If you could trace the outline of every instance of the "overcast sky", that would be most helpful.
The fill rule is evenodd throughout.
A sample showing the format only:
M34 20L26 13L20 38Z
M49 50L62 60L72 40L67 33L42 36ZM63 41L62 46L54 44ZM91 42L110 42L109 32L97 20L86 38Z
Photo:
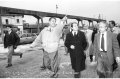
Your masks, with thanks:
M23 9L34 10L39 11L50 12L54 12L55 14L56 10L56 4L58 5L58 9L57 11L58 13L67 14L81 16L94 18L98 18L99 14L101 14L101 16L104 20L105 19L109 21L110 20L114 20L118 23L120 23L120 0L113 0L115 1L111 0L0 0L0 6L10 7Z

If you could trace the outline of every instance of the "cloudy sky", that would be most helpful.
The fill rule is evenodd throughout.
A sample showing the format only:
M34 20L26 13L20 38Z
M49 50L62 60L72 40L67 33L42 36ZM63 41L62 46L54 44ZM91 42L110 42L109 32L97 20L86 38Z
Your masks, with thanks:
M81 16L89 17L94 18L98 18L99 14L102 16L100 17L107 20L107 21L111 20L115 20L118 23L120 23L120 0L0 0L0 6L10 7L23 9L34 10L39 11L50 12L54 12L55 14L56 10L56 3L58 6L57 12L59 13L66 14Z

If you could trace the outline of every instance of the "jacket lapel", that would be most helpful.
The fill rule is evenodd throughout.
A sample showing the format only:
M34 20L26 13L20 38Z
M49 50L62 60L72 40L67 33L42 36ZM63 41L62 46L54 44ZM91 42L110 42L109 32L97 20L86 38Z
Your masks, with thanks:
M107 32L107 52L109 52L111 44L111 42L112 42L110 38L111 38L111 36L109 32Z
M107 51L109 51L110 46L110 42L111 42L109 38L111 38L110 35L110 34L107 30L107 39L106 37L107 43ZM100 47L100 32L97 37L98 47L99 49Z
M98 50L100 47L100 33L98 33L97 39L98 45Z

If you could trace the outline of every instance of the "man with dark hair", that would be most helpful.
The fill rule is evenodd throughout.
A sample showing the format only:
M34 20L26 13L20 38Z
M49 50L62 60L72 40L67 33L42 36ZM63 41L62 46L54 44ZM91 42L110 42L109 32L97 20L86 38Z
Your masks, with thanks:
M16 53L15 54L14 49L16 49L18 44L19 44L20 40L19 36L13 31L12 32L12 27L11 26L7 26L6 28L7 32L5 33L4 42L4 48L8 48L8 65L5 67L11 67L12 65L12 55L20 56L21 59L22 57L22 53Z
M52 18L53 19L56 21L56 17L51 17L50 16L49 20L50 22Z
M115 21L111 20L110 22L109 20L110 25L115 26L116 25Z
M82 72L85 68L85 62L86 56L84 50L86 49L87 45L87 41L84 33L83 32L78 30L78 25L76 22L71 24L72 32L69 32L66 37L65 44L66 48L67 47L70 54L72 68L75 72L74 77L76 78L80 78L81 76L81 70Z
M109 20L109 28L110 26L112 33L114 30L114 28L116 24L115 25L115 21L111 20L110 22Z
M43 49L43 67L42 65L41 70L43 70L48 69L52 71L53 73L51 77L55 77L54 78L58 76L59 67L60 61L60 59L58 51L60 39L62 32L62 30L65 24L65 22L67 19L67 17L65 17L58 23L60 24L56 24L56 18L52 17L49 19L49 26L44 28L40 33L33 43L32 43L30 47L35 47L40 44L41 44L41 45Z

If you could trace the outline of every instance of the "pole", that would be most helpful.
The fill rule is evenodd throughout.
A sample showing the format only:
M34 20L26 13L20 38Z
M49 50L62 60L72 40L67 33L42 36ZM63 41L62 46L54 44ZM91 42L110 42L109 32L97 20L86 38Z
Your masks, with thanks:
M58 5L56 3L56 16L57 18L57 13Z

